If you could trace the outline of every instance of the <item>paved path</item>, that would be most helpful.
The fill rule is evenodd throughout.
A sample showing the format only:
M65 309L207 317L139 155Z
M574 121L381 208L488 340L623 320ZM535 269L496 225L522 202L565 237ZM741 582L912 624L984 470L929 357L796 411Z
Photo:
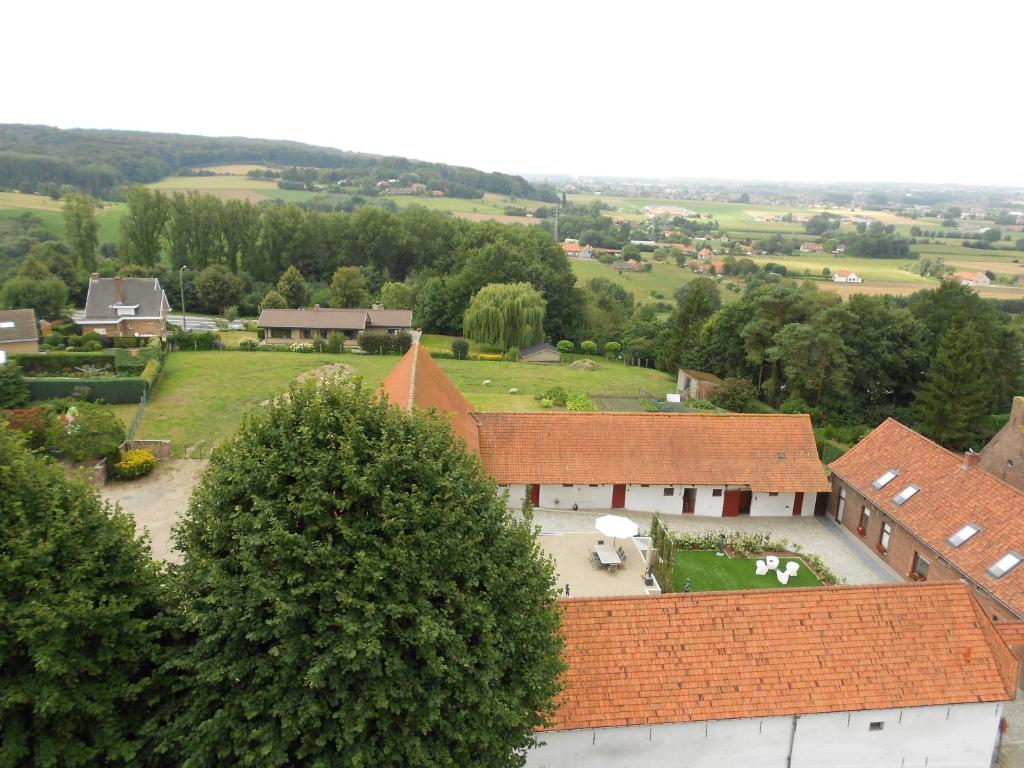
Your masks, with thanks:
M744 517L726 518L688 516L661 516L661 520L670 530L685 531L713 530L718 531L767 531L775 538L799 545L804 551L820 556L835 574L850 584L897 583L903 580L883 562L876 557L851 533L827 517ZM534 512L534 521L545 533L593 531L595 518L608 513L618 514L630 518L640 526L642 534L649 531L652 514L620 510L606 510L582 512L543 509L537 508Z

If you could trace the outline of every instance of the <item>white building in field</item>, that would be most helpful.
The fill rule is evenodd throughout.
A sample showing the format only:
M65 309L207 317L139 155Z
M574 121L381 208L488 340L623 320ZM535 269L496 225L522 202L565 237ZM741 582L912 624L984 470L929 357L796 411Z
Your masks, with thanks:
M863 283L863 279L854 272L849 270L840 269L834 272L832 278L834 283Z
M510 508L519 509L526 499L541 508L595 510L618 509L674 515L721 516L810 516L822 511L830 487L819 459L809 416L803 415L669 413L475 413L425 349L415 344L381 385L392 403L448 414L458 435L479 455L484 467L496 481Z
M998 744L1004 703L1015 696L1018 663L964 583L941 583L678 594L655 597L580 598L561 601L567 668L556 711L548 728L536 734L542 743L527 754L529 768L617 768L637 766L824 768L924 766L931 768L989 768Z

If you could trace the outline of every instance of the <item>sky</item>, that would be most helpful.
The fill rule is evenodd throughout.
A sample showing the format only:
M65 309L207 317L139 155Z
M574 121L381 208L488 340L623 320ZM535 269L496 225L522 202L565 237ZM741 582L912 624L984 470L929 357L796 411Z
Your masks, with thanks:
M396 155L514 173L662 178L678 177L784 181L949 183L1024 187L1024 72L1020 57L1024 9L1022 2L762 2L446 2L192 2L51 2L17 3L5 10L5 84L0 99L0 122L287 139L349 150Z

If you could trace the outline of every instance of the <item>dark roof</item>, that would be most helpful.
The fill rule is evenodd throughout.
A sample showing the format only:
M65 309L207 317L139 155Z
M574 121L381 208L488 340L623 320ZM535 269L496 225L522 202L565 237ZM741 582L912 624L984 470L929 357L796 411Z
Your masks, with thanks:
M1019 664L965 584L956 581L938 583L673 594L656 597L578 598L560 601L567 666L550 730L559 730L781 716L1013 700Z
M115 295L117 281L121 280L122 292L121 305L138 305L133 318L158 318L162 316L162 310L165 306L169 310L170 306L157 278L100 278L95 276L90 279L84 317L78 322L85 323L92 321L114 321L122 319L112 307L116 304Z
M38 340L38 327L36 323L34 310L29 309L0 310L0 342L34 341ZM13 327L6 327L6 323L14 323Z
M520 350L519 354L521 358L543 351L550 351L558 353L558 349L553 345L547 342L542 342Z
M327 330L360 331L368 328L412 328L412 310L381 310L354 308L350 309L320 308L312 309L266 309L261 312L257 325L266 328L300 328Z

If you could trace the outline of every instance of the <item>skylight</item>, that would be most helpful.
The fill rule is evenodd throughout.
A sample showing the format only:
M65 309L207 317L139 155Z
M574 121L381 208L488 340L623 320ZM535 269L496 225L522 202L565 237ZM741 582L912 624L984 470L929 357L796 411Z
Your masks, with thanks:
M893 503L897 506L901 506L904 504L920 490L916 485L908 485L897 495L893 499Z
M872 483L873 488L877 490L882 488L899 475L898 471L894 469L889 469Z
M954 547L959 547L981 530L975 525L969 523L959 530L947 540L950 545Z
M1000 578L1018 565L1024 558L1020 555L1011 551L993 565L988 570L988 574L994 578Z

